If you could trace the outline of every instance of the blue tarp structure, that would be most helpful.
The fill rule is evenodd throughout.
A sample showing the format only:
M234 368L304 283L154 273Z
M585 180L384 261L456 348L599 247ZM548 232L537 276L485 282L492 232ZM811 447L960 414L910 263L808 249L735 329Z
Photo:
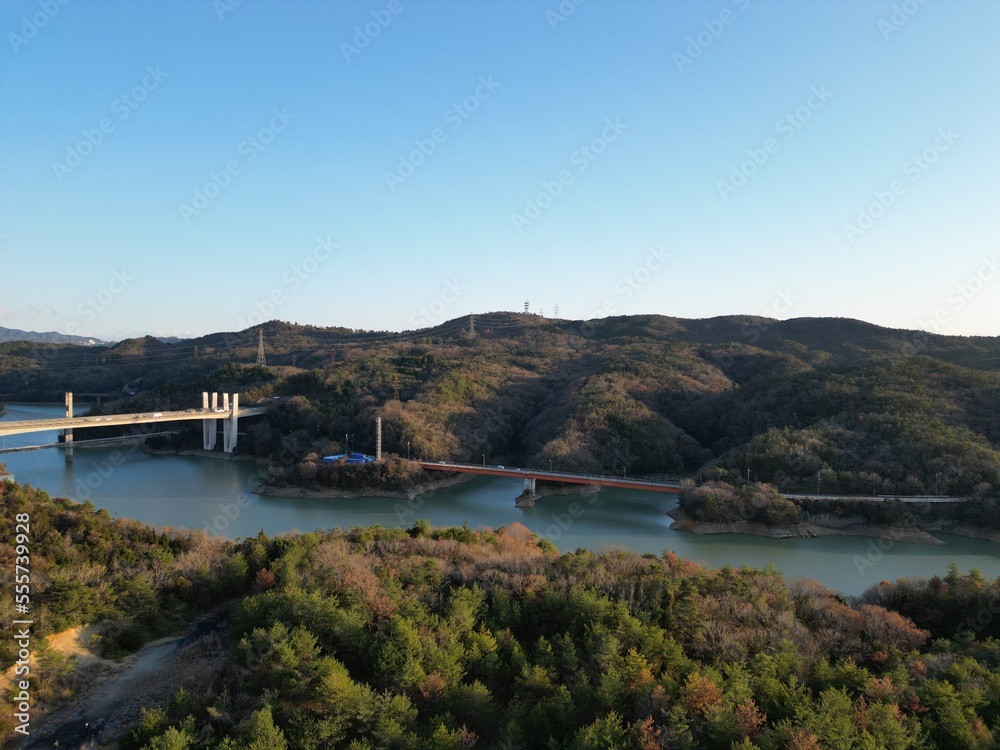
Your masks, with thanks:
M372 456L355 452L345 453L323 457L321 461L332 463L357 464L373 463L376 459Z

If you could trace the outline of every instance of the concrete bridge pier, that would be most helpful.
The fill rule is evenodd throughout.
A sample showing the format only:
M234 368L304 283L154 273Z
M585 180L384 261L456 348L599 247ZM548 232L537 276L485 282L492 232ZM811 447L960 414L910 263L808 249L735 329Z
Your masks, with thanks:
M64 430L65 449L64 451L66 463L72 463L74 459L73 448L73 428L68 428ZM65 392L66 418L73 418L73 392Z
M516 498L515 503L516 507L522 507L527 508L534 507L535 501L539 498L536 494L536 482L535 478L525 478L523 492Z
M203 419L203 450L210 451L214 449L217 441L217 424L215 419ZM214 412L218 404L218 393L211 393L211 407L209 404L209 394L203 391L203 409L208 411L209 407Z
M218 435L218 423L221 419L223 423L223 453L233 453L237 445L239 401L238 394L232 394L232 403L230 403L230 393L222 393L222 407L219 406L219 394L215 392L211 393L203 392L203 409L218 413L219 417L214 416L202 420L203 426L203 449L207 451L213 451L217 445Z
M224 420L223 429L223 450L227 453L233 453L236 447L238 430L238 394L233 394L231 410L229 403L229 394L224 394L224 408L231 414Z

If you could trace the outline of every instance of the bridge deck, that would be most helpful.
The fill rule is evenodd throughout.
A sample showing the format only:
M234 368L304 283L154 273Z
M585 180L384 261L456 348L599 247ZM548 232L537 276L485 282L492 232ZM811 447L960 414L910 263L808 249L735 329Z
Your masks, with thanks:
M482 475L541 480L565 483L581 484L673 493L681 492L682 486L678 483L658 482L623 478L604 475L593 475L532 469L512 468L442 462L417 462L423 469L470 473Z
M188 409L188 410L78 417L67 417L32 420L15 420L0 422L0 436L53 430L68 429L75 430L90 427L111 427L111 426L210 419L226 419L232 416L232 410ZM266 413L270 407L240 407L238 411L238 417L249 417Z

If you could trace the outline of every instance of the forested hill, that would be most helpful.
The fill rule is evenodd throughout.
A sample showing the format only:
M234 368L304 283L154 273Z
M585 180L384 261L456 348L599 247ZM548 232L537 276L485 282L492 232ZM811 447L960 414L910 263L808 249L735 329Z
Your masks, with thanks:
M97 704L92 684L117 696L101 713L99 736L59 747L120 747L124 750L204 749L233 750L438 750L538 748L553 750L641 750L693 748L720 750L996 748L1000 729L1000 624L993 615L1000 580L985 580L977 572L875 585L851 602L809 580L787 584L774 570L706 570L667 551L662 555L579 550L561 555L518 523L498 529L434 528L422 520L408 530L358 527L270 538L263 533L236 543L181 531L161 531L25 487L0 483L0 587L14 591L15 524L30 513L33 640L89 622L98 638L86 644L108 657L119 657L209 611L222 627L153 664L155 678L180 688L159 705L146 704L138 717L129 706L139 699L114 680L129 668L111 670L80 659L73 667L55 649L36 652L31 661L32 737L37 746L54 746L48 730L78 727L97 717L82 707ZM15 638L0 640L0 670L19 658ZM44 712L75 686L84 694L52 716ZM0 736L13 737L15 711L0 713ZM0 610L8 623L17 618L13 597L2 598Z
M781 321L749 316L688 320L656 316L617 317L583 322L507 313L476 315L472 337L468 317L416 332L395 333L264 323L267 368L254 367L259 327L169 344L149 337L106 347L47 346L25 343L0 344L0 393L8 398L61 399L61 391L118 392L127 384L138 392L132 405L192 406L203 388L241 390L245 400L276 395L293 396L268 424L251 427L242 449L271 455L284 445L308 465L313 453L336 448L348 432L354 449L374 447L374 414L383 414L386 448L405 456L515 462L563 469L653 475L751 476L786 488L820 486L826 490L995 495L1000 488L1000 337L950 337L884 328L849 319L799 319Z

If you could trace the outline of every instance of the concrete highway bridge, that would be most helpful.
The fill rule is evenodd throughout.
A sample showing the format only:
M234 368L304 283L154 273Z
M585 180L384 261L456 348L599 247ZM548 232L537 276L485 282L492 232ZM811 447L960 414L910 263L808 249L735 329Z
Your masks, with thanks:
M239 408L239 394L220 394L204 392L202 408L185 410L73 417L73 393L66 393L67 416L56 418L0 422L0 436L55 430L63 430L65 435L65 456L67 462L73 462L73 430L97 427L111 427L144 424L201 420L203 428L203 446L205 450L213 450L217 443L218 423L223 422L223 452L232 453L236 447L238 422L240 417L255 416L266 413L273 407L269 405Z

